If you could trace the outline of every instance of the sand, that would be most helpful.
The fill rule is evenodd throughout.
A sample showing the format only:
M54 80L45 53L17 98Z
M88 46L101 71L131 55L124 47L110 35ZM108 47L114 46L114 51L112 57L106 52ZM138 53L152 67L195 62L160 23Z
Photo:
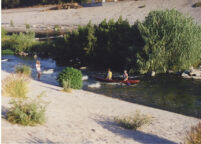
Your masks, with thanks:
M149 107L137 104L127 102L113 98L107 97L103 95L81 90L75 90L71 93L61 92L62 88L44 83L36 80L31 80L29 94L28 93L29 98L34 98L42 92L45 92L43 100L49 103L46 110L46 114L47 120L45 124L33 127L14 124L9 123L4 117L6 112L10 106L8 103L11 98L2 95L2 137L2 143L49 143L82 144L133 144L137 143L152 144L171 144L183 142L187 131L192 125L196 125L201 119L186 116L170 112ZM153 116L151 124L137 131L131 130L125 130L118 125L112 120L116 116L135 115L136 110L140 110L141 113ZM2 70L1 74L2 80L10 74Z
M79 25L86 25L90 20L94 24L99 24L102 20L107 19L107 20L112 19L117 20L121 15L123 19L128 20L131 25L137 20L143 21L150 11L160 9L160 10L169 9L175 9L179 11L188 16L192 16L197 23L201 24L201 17L200 15L201 11L201 7L193 8L192 5L196 2L201 0L139 0L137 1L128 1L112 3L107 3L100 7L87 7L78 9L62 10L51 10L45 11L49 7L41 8L20 8L16 9L2 10L2 26L6 28L9 31L26 31L26 24L30 25L32 31L41 32L47 32L52 31L56 24L57 25L61 26L61 31L66 31L64 30L76 28ZM13 28L10 24L12 20L14 26ZM145 8L140 8L138 7L145 5Z

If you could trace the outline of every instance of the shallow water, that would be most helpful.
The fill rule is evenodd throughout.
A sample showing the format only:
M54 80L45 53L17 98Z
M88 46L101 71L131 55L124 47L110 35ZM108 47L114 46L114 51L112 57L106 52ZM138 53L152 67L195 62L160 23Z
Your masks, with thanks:
M129 86L116 84L112 84L114 85L102 83L100 88L90 88L84 85L83 89L97 93L103 94L107 96L117 98L134 103L141 104L148 106L166 110L178 113L195 117L201 118L201 80L196 80L184 79L178 76L172 75L163 75L152 78L143 76L138 77L141 81L138 85ZM2 59L8 59L8 61L2 62L2 70L10 72L14 72L15 66L18 64L26 64L32 67L32 77L36 80L35 59L30 57L25 57L11 56L7 55L2 57ZM51 59L44 59L38 58L41 62L41 67L42 71L45 70L54 69L54 72L49 74L43 74L41 77L41 81L49 84L58 85L56 81L57 74L65 67L60 67L56 65L55 61ZM92 78L92 74L95 72L83 72L89 74ZM89 79L88 82L91 83L96 82L92 79Z

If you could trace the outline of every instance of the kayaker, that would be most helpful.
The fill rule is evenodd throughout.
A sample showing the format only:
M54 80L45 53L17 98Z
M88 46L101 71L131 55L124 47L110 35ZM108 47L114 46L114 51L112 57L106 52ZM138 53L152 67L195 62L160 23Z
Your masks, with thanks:
M111 80L112 80L112 73L110 68L109 67L106 79Z
M123 73L124 81L126 81L128 80L128 75L127 70L124 70L124 75Z

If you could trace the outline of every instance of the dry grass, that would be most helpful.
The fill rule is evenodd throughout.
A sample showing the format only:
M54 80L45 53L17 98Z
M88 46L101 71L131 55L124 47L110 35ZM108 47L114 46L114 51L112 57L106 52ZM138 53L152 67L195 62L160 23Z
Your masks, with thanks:
M72 91L71 84L70 86L71 82L72 81L68 80L64 81L63 79L63 91L66 92L71 93Z
M29 66L23 65L17 65L15 68L15 72L19 74L23 74L27 76L30 76L32 71L31 72L31 68Z
M12 106L9 110L8 114L7 112L7 117L8 121L15 124L15 123L23 125L28 125L32 126L44 123L46 119L45 117L46 105L43 104L41 99L37 98L38 99L30 100L13 100L9 103L13 105Z
M146 115L142 114L140 114L140 111L136 111L136 114L133 116L119 117L115 117L114 121L115 119L115 123L116 122L122 126L124 128L128 129L132 129L136 130L140 128L144 125L147 125L151 123L151 116Z
M201 123L198 124L198 125L191 127L191 130L187 132L186 140L186 144L201 144Z
M2 81L2 93L3 95L17 98L26 98L27 96L28 91L28 87L29 79L28 78L23 76L24 75L13 74L9 76Z

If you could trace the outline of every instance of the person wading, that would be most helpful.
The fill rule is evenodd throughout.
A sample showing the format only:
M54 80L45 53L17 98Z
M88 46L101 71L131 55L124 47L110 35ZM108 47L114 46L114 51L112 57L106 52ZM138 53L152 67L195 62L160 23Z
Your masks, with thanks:
M38 80L40 80L41 72L40 63L41 62L37 60L36 63L36 67Z

